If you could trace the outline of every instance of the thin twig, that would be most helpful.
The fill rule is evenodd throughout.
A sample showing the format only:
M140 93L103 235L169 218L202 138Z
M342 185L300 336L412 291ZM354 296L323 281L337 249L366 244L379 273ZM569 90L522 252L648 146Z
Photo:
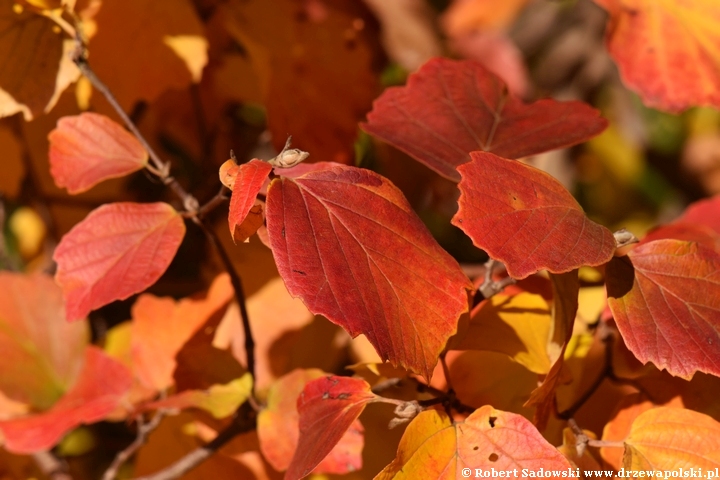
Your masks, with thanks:
M226 193L229 190L222 184L219 192L207 202L199 207L197 212L197 216L202 219L206 215L213 210L218 206L224 203L228 200Z
M161 409L155 415L150 422L146 423L142 414L138 416L137 425L137 435L135 440L127 447L118 453L113 461L103 475L102 480L114 480L116 477L121 466L145 444L150 433L158 427L165 414Z
M229 275L235 291L235 296L239 306L243 328L245 336L246 367L254 380L255 377L255 345L246 305L246 299L241 279L233 267L231 259L220 242L215 232L199 221L197 223L206 235L217 251ZM254 384L253 387L253 394L250 398L254 398Z
M247 432L254 430L256 427L256 412L250 407L249 403L245 403L238 411L233 419L232 423L218 434L214 439L204 446L197 449L186 455L170 466L160 471L150 475L136 478L135 480L169 480L178 478L204 461L212 455L223 446L238 435Z
M498 261L490 258L485 264L485 269L484 280L478 289L478 292L486 299L490 298L495 295L501 292L508 286L516 283L515 279L509 276L496 281L492 279L493 270L498 265L503 265Z
M51 480L72 480L72 476L67 471L66 465L49 451L39 451L32 454L33 459L38 467L42 472L45 475Z

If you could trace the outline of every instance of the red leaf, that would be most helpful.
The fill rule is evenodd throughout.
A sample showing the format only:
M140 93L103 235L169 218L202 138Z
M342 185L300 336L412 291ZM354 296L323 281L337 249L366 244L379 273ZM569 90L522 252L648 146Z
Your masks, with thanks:
M713 0L594 0L608 11L611 17L607 29L607 46L610 54L618 65L623 82L641 95L643 102L652 107L677 112L696 105L711 105L720 108L720 4Z
M141 169L147 164L148 154L140 143L134 136L108 117L94 113L84 113L78 116L71 116L60 118L56 129L52 130L48 137L50 144L49 157L52 176L59 187L66 187L69 193L74 194L84 192L100 182L110 178L121 177Z
M305 477L326 457L364 410L366 404L374 400L376 396L371 392L369 384L363 380L348 377L326 376L308 383L298 398L297 405L300 416L300 435L298 446L284 478L293 480Z
M8 421L0 422L0 429L5 437L5 449L15 453L29 453L48 449L57 444L64 434L79 425L95 422L104 418L116 409L132 385L132 377L128 369L120 363L105 354L97 347L89 346L86 350L84 367L75 385L50 409L42 413Z
M488 151L507 158L518 158L580 143L598 134L606 128L607 122L599 116L598 111L581 102L560 102L548 99L528 104L507 93L505 83L476 62L436 58L429 61L416 73L411 75L406 86L389 88L375 101L367 123L361 124L363 130L395 146L442 175L457 182L461 179L455 168L468 161L468 153L479 150Z
M0 378L0 392L14 400L30 404L37 409L48 409L76 379L82 366L85 348L89 339L89 330L86 322L69 323L65 321L62 291L49 276L39 274L29 275L0 271L0 350L4 364Z
M322 371L315 369L304 370L296 369L275 382L269 390L267 398L267 407L261 411L258 417L258 435L260 442L260 448L266 460L278 471L287 470L297 448L299 437L299 417L297 399L307 383L326 375ZM356 420L330 452L314 469L314 473L333 473L340 474L361 469L362 463L362 453L364 442L362 425Z
M555 273L564 273L583 266L597 266L609 261L615 249L615 239L608 229L589 220L571 194L555 179L547 173L519 162L502 158L490 153L472 152L472 162L457 168L461 174L459 210L451 222L462 229L473 241L475 245L484 250L493 258L504 262L511 277L522 279L542 269Z
M467 310L466 290L472 287L455 260L439 247L396 187L377 173L346 166L325 163L326 169L313 171L294 179L283 178L274 180L269 188L267 200L267 220L272 249L279 271L292 295L301 298L313 313L321 314L344 328L353 336L364 333L382 358L429 377L447 340L456 331L458 316Z
M669 373L688 379L697 371L720 375L720 351L717 347L720 343L720 255L698 243L675 240L658 240L635 247L626 257L615 258L607 265L608 302L619 329L627 346L642 363L651 361L660 369L667 369Z
M258 214L251 214L256 198L273 167L269 163L255 159L236 167L237 171L232 173L235 177L228 218L230 231L234 242L243 241L255 232L259 226L263 224L262 206ZM252 228L245 224L249 219Z
M680 222L703 225L710 228L720 235L720 194L711 198L702 200L695 202L688 207L683 214L676 222Z
M105 204L92 212L63 237L53 256L59 266L55 278L62 288L66 299L66 315L69 320L83 318L92 310L116 300L124 299L147 288L158 280L170 264L185 234L184 219L167 203L142 204L130 203Z

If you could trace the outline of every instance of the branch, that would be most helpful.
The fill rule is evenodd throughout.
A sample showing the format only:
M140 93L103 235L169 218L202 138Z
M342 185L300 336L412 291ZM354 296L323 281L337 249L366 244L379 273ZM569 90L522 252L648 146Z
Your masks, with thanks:
M235 292L235 296L239 306L243 328L245 336L246 366L253 379L253 393L251 398L254 398L255 361L255 345L246 305L246 299L241 279L233 267L231 259L220 242L216 234L201 221L196 222L206 235L217 251L231 279Z
M72 480L72 476L67 471L66 465L57 458L49 451L40 451L32 454L32 456L39 469L51 480Z
M103 475L102 480L114 480L116 477L121 466L145 444L150 433L158 427L165 414L161 409L155 415L150 422L146 423L142 414L138 416L137 438L127 447L118 453L113 461Z
M191 452L170 466L160 471L150 475L136 478L135 480L169 480L178 478L204 461L216 452L223 446L239 434L251 431L256 428L256 413L251 407L247 401L238 411L233 419L232 423L218 434L215 438L206 445Z
M509 276L501 279L495 282L492 278L493 271L495 267L502 264L498 261L490 258L485 264L485 269L484 280L478 289L478 292L486 299L490 298L495 295L503 291L505 287L516 283L515 279Z

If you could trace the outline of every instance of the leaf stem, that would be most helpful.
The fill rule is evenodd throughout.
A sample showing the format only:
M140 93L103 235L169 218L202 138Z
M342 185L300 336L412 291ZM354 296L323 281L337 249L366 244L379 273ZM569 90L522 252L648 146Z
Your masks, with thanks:
M50 452L48 451L39 451L32 454L33 459L40 470L51 480L72 480L72 476L67 471L67 466Z
M102 476L102 480L114 480L117 476L120 467L145 444L150 433L156 429L165 415L165 411L159 410L155 415L150 422L145 423L143 414L138 415L137 420L137 435L135 440L127 447L118 453L111 464Z

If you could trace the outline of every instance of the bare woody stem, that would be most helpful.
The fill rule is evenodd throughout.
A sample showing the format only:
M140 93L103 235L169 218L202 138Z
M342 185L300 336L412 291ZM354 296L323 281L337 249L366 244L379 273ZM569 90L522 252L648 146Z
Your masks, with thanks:
M210 457L222 447L238 435L256 429L256 413L246 402L236 413L232 423L218 434L214 439L204 446L192 451L170 466L162 470L151 475L136 478L135 480L169 480L178 478L198 465Z
M165 415L162 410L157 412L150 422L145 423L142 414L138 416L137 437L128 447L118 453L113 461L103 475L102 480L114 480L117 476L120 467L138 450L144 445L150 433L158 427L162 419Z

